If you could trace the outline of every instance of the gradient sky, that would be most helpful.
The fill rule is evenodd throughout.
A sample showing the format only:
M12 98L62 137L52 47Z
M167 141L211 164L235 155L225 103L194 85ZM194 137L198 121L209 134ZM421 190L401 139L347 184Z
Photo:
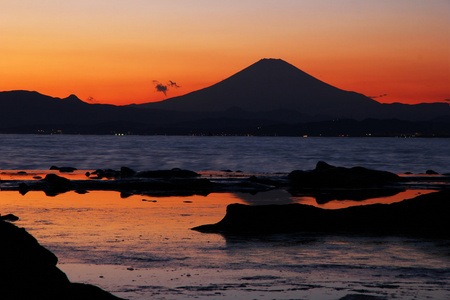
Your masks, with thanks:
M0 0L0 90L34 90L51 96L62 97L75 94L84 101L91 97L98 103L124 104L157 101L209 86L228 77L262 58L281 58L313 76L339 88L360 92L368 96L388 95L375 100L382 102L401 102L405 103L440 102L450 98L450 0L314 0L279 0L275 1L261 0L167 0L161 1L139 0L80 0L76 1L54 0ZM155 90L154 79L164 84L171 80L176 82L181 88L169 88L167 96Z

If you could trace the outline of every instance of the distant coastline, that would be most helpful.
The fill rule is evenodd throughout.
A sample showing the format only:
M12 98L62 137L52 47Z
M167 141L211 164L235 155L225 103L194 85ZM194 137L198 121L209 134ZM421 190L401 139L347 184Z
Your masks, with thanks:
M240 120L228 120L209 120L194 122L191 126L171 125L152 126L142 123L136 123L132 124L125 122L102 123L93 125L81 125L59 124L18 126L7 128L0 128L0 134L44 134L48 135L59 134L82 135L130 135L169 136L259 136L314 137L372 137L431 138L435 137L450 138L450 122L438 121L440 122L424 121L413 122L394 119L390 120L380 120L370 119L359 121L349 119L291 124L285 123L274 123L265 125L255 122L244 122Z

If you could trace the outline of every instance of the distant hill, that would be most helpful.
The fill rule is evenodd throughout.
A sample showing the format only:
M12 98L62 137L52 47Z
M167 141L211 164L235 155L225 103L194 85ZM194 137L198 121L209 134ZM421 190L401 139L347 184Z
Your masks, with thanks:
M0 133L50 133L55 132L97 134L126 133L139 134L237 134L270 135L342 135L342 131L353 136L363 136L372 132L380 136L412 135L427 136L450 136L450 106L445 103L436 103L409 105L396 103L392 104L382 104L361 94L342 90L316 79L288 63L278 59L263 59L215 85L185 95L168 99L161 102L121 106L85 103L74 95L62 99L48 96L32 91L10 91L0 92Z

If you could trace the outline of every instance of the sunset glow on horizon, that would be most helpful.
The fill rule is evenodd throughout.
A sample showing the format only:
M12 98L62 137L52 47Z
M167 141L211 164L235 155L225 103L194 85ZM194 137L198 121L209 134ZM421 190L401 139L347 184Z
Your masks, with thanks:
M443 102L450 98L450 2L446 0L344 1L319 0L279 1L208 1L204 0L186 1L122 1L118 0L78 1L10 1L0 0L0 91L15 90L33 90L50 96L64 98L73 93L86 102L120 105L159 101L207 87L236 73L263 58L280 58L322 81L342 89L361 93L383 103L399 102L412 104L426 102ZM155 81L165 84L176 82L179 87L169 87L166 94L156 91Z

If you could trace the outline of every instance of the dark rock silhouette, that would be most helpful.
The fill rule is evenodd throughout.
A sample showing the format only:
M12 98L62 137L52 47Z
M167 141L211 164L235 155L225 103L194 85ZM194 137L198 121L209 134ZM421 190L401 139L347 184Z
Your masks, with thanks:
M137 172L127 167L121 167L120 172L121 178L129 178L135 176Z
M192 229L202 232L219 233L234 235L254 234L289 233L295 232L332 233L399 235L407 235L429 237L450 238L450 220L447 215L450 208L450 191L445 190L438 192L419 196L415 198L392 204L377 204L352 207L334 210L328 210L301 204L273 205L251 206L240 204L232 204L227 207L227 213L221 221L215 224L198 226Z
M19 217L18 217L13 214L9 214L5 215L0 215L0 220L13 222L19 220Z
M66 178L59 176L55 174L47 174L44 179L39 180L39 181L42 185L42 189L46 194L48 196L54 196L58 194L66 192L74 188L74 186L70 180ZM28 188L30 189L30 185Z
M308 171L296 170L291 172L288 176L292 183L292 188L341 188L345 187L349 188L376 187L382 186L403 181L403 179L394 173L383 171L373 170L362 167L355 167L349 168L332 166L322 161L319 161L314 170Z
M0 272L0 281L2 286L1 297L3 299L67 299L102 299L106 300L121 299L97 287L85 284L71 283L65 274L56 265L58 260L54 254L39 244L36 239L29 234L22 228L20 228L10 223L0 220L0 236L2 244L0 248L0 264L2 267L2 272Z
M49 170L57 170L62 173L70 173L76 170L77 170L77 168L71 167L63 167L51 166Z

